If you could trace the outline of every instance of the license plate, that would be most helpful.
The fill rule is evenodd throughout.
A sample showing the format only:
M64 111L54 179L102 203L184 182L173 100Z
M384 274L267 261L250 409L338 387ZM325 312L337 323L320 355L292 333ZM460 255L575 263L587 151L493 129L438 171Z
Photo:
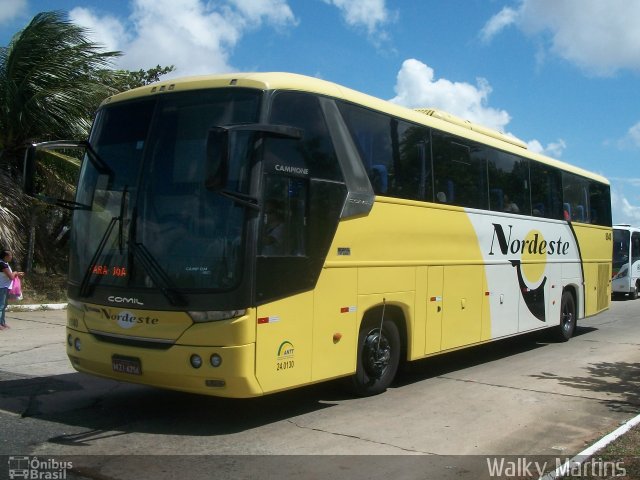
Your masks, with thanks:
M126 374L133 375L142 375L141 363L139 359L131 357L112 356L112 367L113 371Z

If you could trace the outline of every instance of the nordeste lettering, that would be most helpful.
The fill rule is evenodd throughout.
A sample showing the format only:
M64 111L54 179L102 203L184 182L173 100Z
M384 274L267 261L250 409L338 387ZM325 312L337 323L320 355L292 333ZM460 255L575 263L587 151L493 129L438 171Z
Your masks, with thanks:
M494 223L494 230L489 255L494 255L494 248L496 240L500 251L503 255L512 254L523 254L526 252L532 255L567 255L570 246L569 242L565 241L560 237L556 240L548 241L541 239L538 233L534 233L534 238L530 240L511 239L512 233L512 225L508 225L509 231L509 237L506 236L502 225Z

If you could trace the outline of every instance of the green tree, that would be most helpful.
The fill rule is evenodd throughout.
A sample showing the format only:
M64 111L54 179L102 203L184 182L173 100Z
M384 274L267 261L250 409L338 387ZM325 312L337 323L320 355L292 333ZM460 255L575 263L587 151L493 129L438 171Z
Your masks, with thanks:
M20 156L26 142L51 138L77 138L86 136L95 109L104 98L118 91L112 86L121 74L108 69L112 61L121 52L105 52L100 45L87 41L85 29L66 20L62 12L44 12L36 15L28 25L14 36L7 47L0 48L0 148L3 165Z
M39 12L28 25L14 36L7 47L0 47L0 244L19 254L28 252L24 268L30 267L34 250L36 259L50 270L66 270L67 255L64 249L64 227L70 223L68 212L25 198L18 187L25 148L29 143L55 139L86 139L96 109L105 98L116 93L158 81L160 77L174 70L174 66L163 67L159 65L149 70L130 71L110 69L111 63L121 52L104 51L101 46L88 40L86 30L68 21L63 12ZM75 175L78 171L79 160L63 155L47 154L41 166L40 178L46 181L48 189L73 195Z
M17 229L29 227L30 233L40 225L44 229L52 224L60 225L60 213L34 205L25 213L14 206L30 203L15 186L19 181L25 147L30 142L54 139L86 138L96 107L106 97L118 91L114 88L122 74L108 68L120 52L104 51L101 46L88 40L84 29L68 21L62 12L43 12L36 15L26 27L14 36L7 47L0 47L0 175L1 179L0 204L4 218L13 219L0 230L0 243L7 245L19 253L34 243L33 238L23 243L17 241L31 236ZM56 256L54 252L41 252L43 258ZM50 232L54 239L58 232Z
M158 82L162 76L167 74L175 70L175 66L173 65L165 67L158 65L157 66L148 70L128 71L124 70L117 72L120 73L117 84L113 86L120 92L147 85L153 83Z

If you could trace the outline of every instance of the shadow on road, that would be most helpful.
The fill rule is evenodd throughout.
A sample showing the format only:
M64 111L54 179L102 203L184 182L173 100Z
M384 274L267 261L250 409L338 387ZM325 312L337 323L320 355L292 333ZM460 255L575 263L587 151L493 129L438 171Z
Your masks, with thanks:
M1 382L0 409L20 415L79 428L69 428L67 433L48 439L54 443L80 446L96 439L136 432L156 434L203 436L232 434L328 408L351 398L342 387L340 380L328 382L252 399L226 399L165 390L103 379L79 373L72 373L56 376L6 380ZM467 368L543 347L549 343L543 331L441 355L408 364L399 375L393 387L399 387ZM640 401L638 376L640 366L628 365L617 387L603 378L620 372L620 365L612 365L608 371L606 365L596 366L592 377L569 379L553 378L559 381L571 382L581 388L617 388L616 392L627 391L629 403ZM580 327L575 335L584 335L595 329Z
M405 364L396 381L397 387L421 381L430 378L445 375L457 371L537 349L542 348L551 343L555 343L551 338L550 331L538 331L532 333L505 339L473 347L438 355L425 359ZM591 327L578 326L575 331L574 337L586 335L598 329Z
M532 375L533 378L545 380L553 380L561 384L578 390L603 393L615 397L610 400L600 401L612 411L637 414L640 403L640 363L618 362L601 362L589 365L584 376L564 377L544 372L540 375Z
M62 435L48 440L55 443L80 445L89 440L134 432L180 435L201 436L230 434L247 430L332 406L343 394L334 382L312 386L252 399L226 399L165 390L102 379L78 373L64 375L3 381L0 396L0 409L26 417L31 417L83 429L82 433Z

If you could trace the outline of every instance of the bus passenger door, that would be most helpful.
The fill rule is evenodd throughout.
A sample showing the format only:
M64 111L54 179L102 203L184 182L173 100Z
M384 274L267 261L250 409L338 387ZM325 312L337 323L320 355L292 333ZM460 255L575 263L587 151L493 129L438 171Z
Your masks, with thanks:
M313 309L313 296L311 292L295 295L257 307L256 359L256 376L259 383L265 393L280 390L310 382L312 345L309 318Z
M313 339L312 368L312 381L318 381L352 373L356 368L358 335L357 288L357 268L336 268L334 269L324 269L314 292Z
M483 266L477 265L470 266L444 266L443 314L442 323L442 349L445 350L476 343L481 340L482 315L483 297L482 293L483 279Z

